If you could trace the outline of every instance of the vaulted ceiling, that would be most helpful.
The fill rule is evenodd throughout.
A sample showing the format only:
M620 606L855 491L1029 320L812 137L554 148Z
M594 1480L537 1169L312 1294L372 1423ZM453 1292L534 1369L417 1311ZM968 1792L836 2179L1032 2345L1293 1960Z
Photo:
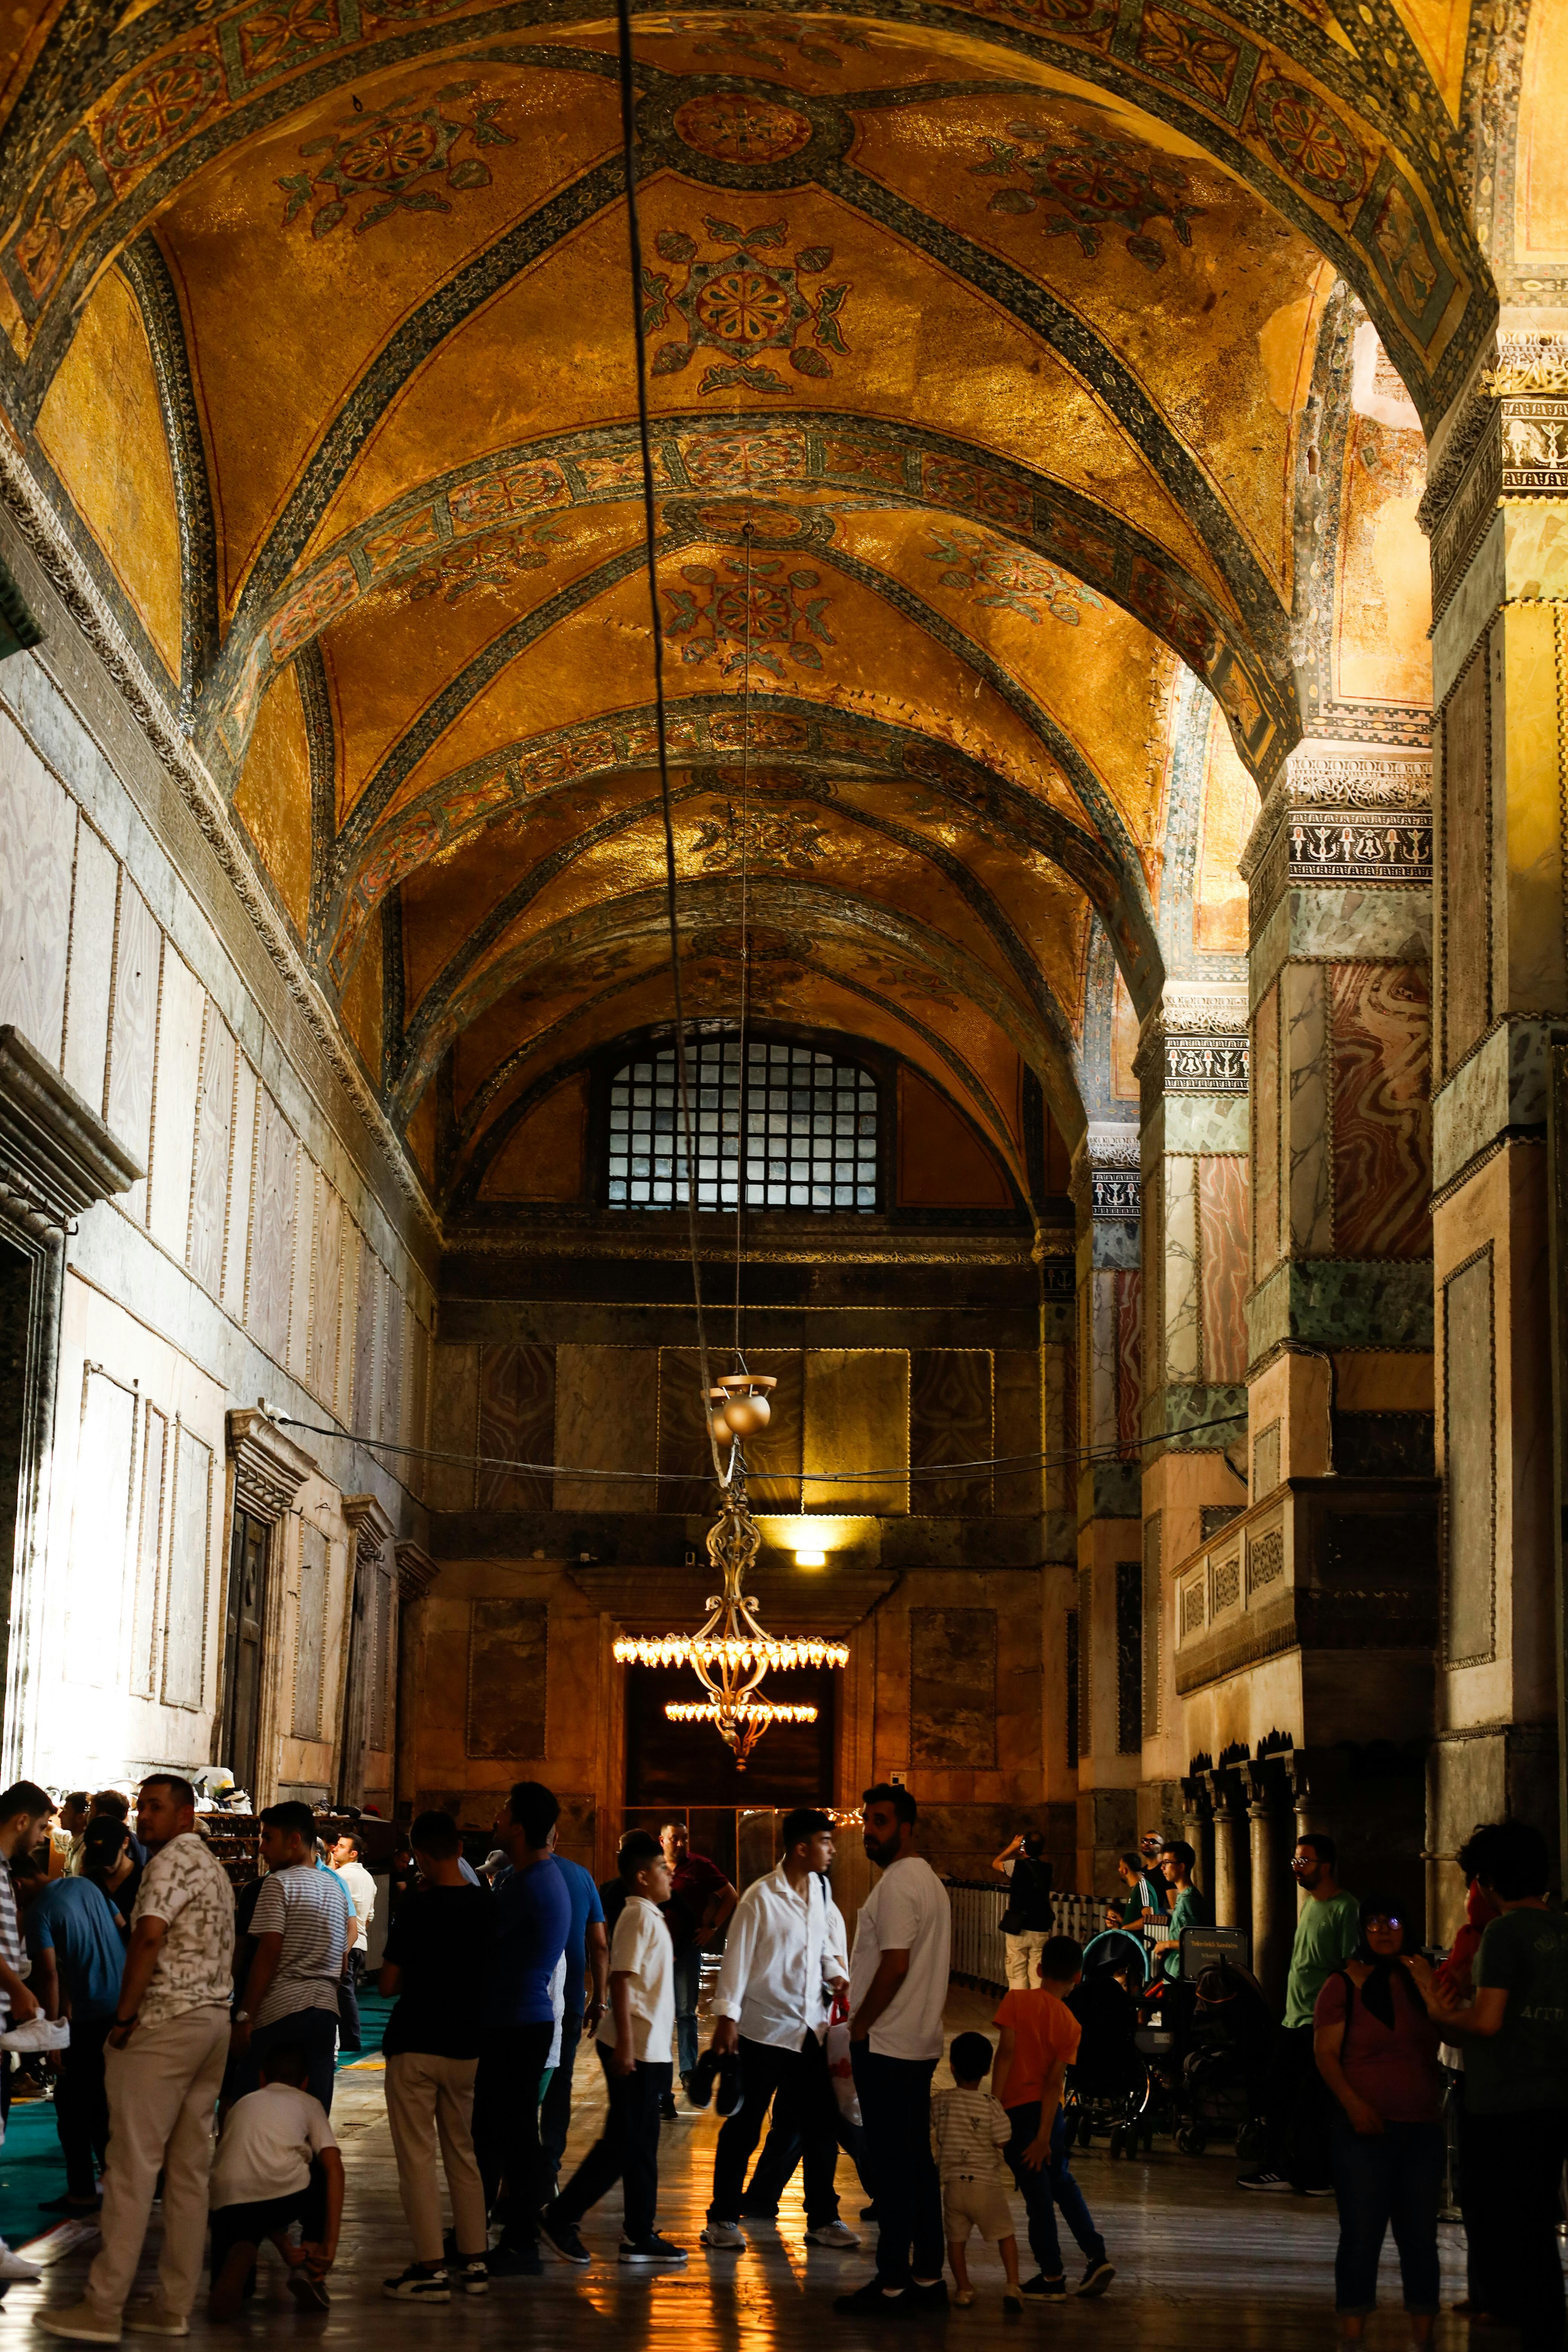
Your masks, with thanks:
M1323 318L1338 279L1352 288L1428 427L1458 392L1496 309L1455 178L1455 11L1184 0L905 0L901 6L634 13L638 191L666 694L692 1003L726 1014L745 921L762 1010L886 1042L963 1104L1020 1171L1016 1073L1033 1067L1070 1133L1096 918L1138 1011L1157 990L1171 807L1166 733L1178 661L1215 698L1239 763L1265 785L1300 731L1298 499ZM16 48L0 152L0 398L150 652L391 1109L411 1121L450 1055L456 1162L551 1068L670 1009L616 28L570 0L265 0L239 8L164 0L122 12L68 4L6 17Z

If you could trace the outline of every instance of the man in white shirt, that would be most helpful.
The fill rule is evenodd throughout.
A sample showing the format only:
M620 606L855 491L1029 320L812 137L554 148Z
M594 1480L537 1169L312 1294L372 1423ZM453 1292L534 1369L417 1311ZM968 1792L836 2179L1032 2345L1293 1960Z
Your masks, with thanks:
M376 1906L377 1882L363 1864L363 1842L357 1831L348 1830L327 1849L327 1860L348 1897L353 1914L354 1930L345 1958L339 2000L340 2046L350 2051L362 2048L359 1993L364 1972L370 1928Z
M940 2181L930 2145L931 2080L943 2050L942 2019L949 1981L951 1916L948 1892L915 1848L917 1805L908 1788L883 1783L864 1791L864 1848L883 1873L859 1913L850 1969L851 2054L876 2189L879 2228L876 2275L862 2289L836 2300L836 2312L856 2317L888 2316L896 2304L911 2315L947 2308Z
M837 2154L837 2104L823 2047L834 1996L847 1994L843 1920L826 1888L826 1874L834 1855L832 1823L824 1812L801 1807L787 1814L783 1826L784 1858L776 1868L742 1893L730 1919L724 1958L713 2003L715 2052L740 2053L742 2104L722 2125L716 2149L712 2196L701 2243L713 2250L744 2251L747 2241L738 2226L745 2172L772 2100L776 2127L798 2136L804 2147L807 2243L841 2250L855 2248L859 2239L839 2221L835 2179Z

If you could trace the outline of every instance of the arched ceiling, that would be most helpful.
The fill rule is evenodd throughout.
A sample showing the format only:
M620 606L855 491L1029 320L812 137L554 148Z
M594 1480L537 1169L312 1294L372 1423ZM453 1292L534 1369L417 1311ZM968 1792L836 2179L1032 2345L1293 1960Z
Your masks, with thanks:
M1264 786L1298 736L1298 494L1319 329L1337 278L1353 287L1428 426L1458 389L1496 309L1453 175L1451 30L1436 3L1292 8L1275 0L988 0L988 5L634 11L638 190L666 696L692 1003L722 1013L745 920L763 991L778 1017L879 1036L959 1098L1022 1175L1017 1071L1033 1067L1070 1136L1096 920L1140 1013L1159 989L1168 803L1164 729L1178 661L1213 693L1238 761ZM0 165L0 392L25 445L82 523L392 1108L407 1120L447 1066L458 1166L561 1065L670 1009L615 26L569 0L482 7L468 0L153 0L106 27L91 0L17 11ZM104 446L105 381L123 424Z

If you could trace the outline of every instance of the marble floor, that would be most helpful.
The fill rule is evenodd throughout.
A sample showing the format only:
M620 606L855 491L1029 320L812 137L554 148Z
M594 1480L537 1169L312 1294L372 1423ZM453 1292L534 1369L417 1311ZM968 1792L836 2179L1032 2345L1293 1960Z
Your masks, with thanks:
M835 2318L831 2298L869 2274L869 2242L858 2254L837 2255L804 2247L797 2179L776 2225L752 2225L745 2256L705 2255L699 2243L718 2125L710 2112L666 2126L661 2145L660 2225L690 2252L686 2271L642 2277L617 2267L618 2201L591 2213L583 2231L596 2261L586 2273L551 2263L541 2280L498 2284L487 2298L422 2311L381 2297L382 2276L402 2266L407 2253L385 2119L380 2060L372 2059L340 2073L334 2111L349 2176L348 2203L330 2315L303 2316L289 2299L274 2256L264 2254L263 2294L236 2326L211 2328L198 2310L194 2343L317 2336L352 2352L416 2352L432 2333L492 2352L521 2332L551 2352L628 2344L647 2352L716 2352L767 2336L788 2347L886 2338L886 2330ZM1027 2309L1014 2328L1068 2346L1157 2342L1164 2352L1315 2352L1334 2343L1331 2276L1337 2226L1332 2202L1237 2193L1229 2152L1189 2159L1157 2144L1152 2158L1113 2163L1100 2146L1079 2155L1075 2167L1119 2272L1105 2301ZM49 2245L43 2285L11 2287L0 2313L0 2343L47 2342L27 2324L40 2304L75 2299L90 2243ZM941 2323L955 2347L977 2347L1002 2327L1000 2263L978 2248L971 2252L977 2304ZM1382 2308L1366 2339L1377 2351L1406 2345L1393 2259L1385 2255ZM603 2102L596 2067L584 2068L570 2159L595 2136ZM1443 2229L1445 2305L1463 2294L1461 2232ZM954 1995L950 2030L984 2021L987 2007L975 1995ZM1469 2342L1465 2321L1444 2311L1436 2343L1447 2352ZM840 2163L844 2215L853 2225L861 2198L851 2167ZM1484 2342L1502 2347L1512 2336L1490 2332Z

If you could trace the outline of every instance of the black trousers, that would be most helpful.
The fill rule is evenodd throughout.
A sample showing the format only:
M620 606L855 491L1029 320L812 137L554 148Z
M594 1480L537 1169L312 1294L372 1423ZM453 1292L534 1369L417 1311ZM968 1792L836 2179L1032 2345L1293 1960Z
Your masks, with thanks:
M263 2242L299 2221L303 2241L320 2243L325 2232L327 2206L325 2173L319 2160L312 2158L309 2181L301 2189L273 2199L212 2208L209 2216L211 2237L210 2269L216 2282L231 2250L241 2244L256 2251Z
M1467 2180L1464 2211L1488 2292L1489 2315L1518 2326L1522 2352L1562 2352L1564 2326L1564 2290L1557 2238L1563 2166L1568 2155L1568 2112L1556 2107L1494 2115L1466 2111L1464 2148Z
M852 2061L876 2190L879 2217L877 2275L884 2287L903 2288L915 2277L927 2282L942 2278L945 2255L939 2177L931 2147L930 2090L936 2061L900 2059L873 2053L866 2042L852 2044Z
M472 2136L489 2213L501 2221L503 2242L536 2242L538 2214L551 2189L539 2128L540 2089L553 2034L552 2022L488 2031L482 2038L475 2082Z
M114 2021L112 2011L100 2018L72 2018L70 2042L59 2054L55 2102L57 2129L66 2166L68 2195L74 2200L89 2200L96 2195L95 2157L100 2169L106 2158L109 2116L105 2082L105 2044Z
M362 2027L358 1996L364 1965L363 1953L357 1948L346 1956L343 1976L340 1980L338 2002L340 2027L340 2046L345 2051L357 2052L363 2048Z
M775 2103L774 2115L742 2200L743 2210L757 2215L776 2213L778 2202L802 2159L802 2142L797 2130L780 2128ZM835 2129L838 2146L851 2158L868 2202L874 2200L875 2193L863 2126L850 2122L835 2098Z
M837 2155L837 2107L823 2045L809 2029L795 2049L740 2038L742 2102L740 2111L724 2120L718 2137L709 2220L734 2222L739 2220L746 2168L760 2136L771 2100L774 2127L804 2149L805 2209L808 2230L826 2226L839 2217L835 2181Z
M312 2009L280 2017L253 2030L241 2080L242 2094L259 2088L261 2064L269 2050L294 2044L304 2050L308 2066L306 2090L330 2113L331 2108L339 2020L336 2010Z
M563 2017L560 2058L543 2098L541 2113L541 2140L551 2175L557 2179L565 2151L571 2115L575 2059L582 2041L584 2018L568 2011Z
M614 2073L606 2045L595 2043L606 2080L609 2112L604 2134L587 2154L551 2210L574 2227L619 2179L623 2185L625 2238L636 2243L652 2235L657 2216L658 2172L661 2096L672 2088L672 2068L669 2060L638 2062L629 2076Z
M1267 2165L1300 2190L1327 2188L1331 2183L1330 2132L1334 2105L1315 2064L1312 2025L1280 2030L1277 2037L1266 2105Z

